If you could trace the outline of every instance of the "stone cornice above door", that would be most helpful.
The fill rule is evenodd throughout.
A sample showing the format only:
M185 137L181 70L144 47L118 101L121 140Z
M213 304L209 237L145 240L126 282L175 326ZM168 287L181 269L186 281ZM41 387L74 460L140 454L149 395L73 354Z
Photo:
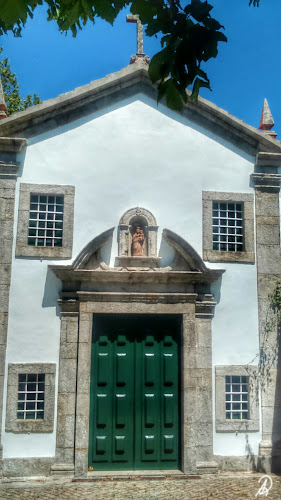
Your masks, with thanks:
M164 267L144 267L138 265L139 257L131 257L131 260L135 265L126 266L110 267L102 260L101 254L101 250L103 246L109 243L113 236L114 228L112 228L95 237L90 243L85 246L71 265L49 265L50 268L58 278L64 282L72 283L74 282L82 284L99 283L142 284L171 284L183 283L190 284L203 283L210 284L217 280L225 271L222 269L208 269L202 259L189 243L175 233L167 229L163 230L163 237L170 247L172 247L175 253L173 261L170 266Z
M170 266L150 268L134 266L136 267L110 267L103 262L101 249L112 238L114 227L92 240L80 253L72 265L51 265L50 268L63 283L59 303L63 312L77 311L80 302L110 303L115 304L119 303L160 304L175 304L196 303L196 315L203 317L212 317L216 303L210 293L210 285L221 277L224 272L224 269L209 269L194 249L184 240L173 232L166 229L163 233L163 237L174 250L174 259Z

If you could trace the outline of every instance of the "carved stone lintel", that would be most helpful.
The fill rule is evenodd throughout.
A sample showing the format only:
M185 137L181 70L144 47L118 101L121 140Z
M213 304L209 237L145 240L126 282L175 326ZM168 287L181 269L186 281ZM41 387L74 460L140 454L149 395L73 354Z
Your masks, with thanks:
M103 292L93 292L81 291L76 293L79 297L80 301L103 302L126 302L155 303L190 303L194 303L198 295L195 293L138 293L126 292L122 293Z

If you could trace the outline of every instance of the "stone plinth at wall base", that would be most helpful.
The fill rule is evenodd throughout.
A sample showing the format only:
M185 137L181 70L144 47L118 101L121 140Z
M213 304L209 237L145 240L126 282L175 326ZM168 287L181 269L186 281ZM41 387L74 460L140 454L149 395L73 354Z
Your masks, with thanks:
M273 443L270 441L261 441L259 449L259 469L260 471L269 473L272 472L279 474L281 473L281 447L280 442Z
M25 477L50 476L51 467L54 461L54 458L48 457L35 457L31 458L15 458L3 459L3 477Z
M143 256L134 256L136 257L130 256L120 256L115 258L118 267L129 268L147 268L149 269L154 268L158 268L159 266L159 262L161 261L161 257Z
M51 468L51 474L54 476L74 476L74 464L53 464Z
M272 457L270 456L258 456L257 470L260 472L268 474L268 473L272 472Z
M218 472L218 464L215 462L198 462L196 465L198 474L217 474Z
M217 456L216 454L215 459L218 464L219 470L226 472L239 472L246 471L248 472L253 471L262 471L262 469L259 469L259 459L256 455L242 456Z

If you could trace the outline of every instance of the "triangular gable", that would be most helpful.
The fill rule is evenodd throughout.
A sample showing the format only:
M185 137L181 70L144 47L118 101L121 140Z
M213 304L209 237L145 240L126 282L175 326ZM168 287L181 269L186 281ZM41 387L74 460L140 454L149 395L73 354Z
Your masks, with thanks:
M38 127L53 129L60 125L74 121L82 116L137 94L142 93L153 99L157 100L157 88L151 82L148 75L148 67L142 60L137 62L114 73L64 94L6 118L0 122L0 137L30 137L38 134ZM230 142L252 154L257 154L259 151L281 153L281 142L271 138L207 100L200 97L197 104L191 101L187 103L179 114L217 134Z

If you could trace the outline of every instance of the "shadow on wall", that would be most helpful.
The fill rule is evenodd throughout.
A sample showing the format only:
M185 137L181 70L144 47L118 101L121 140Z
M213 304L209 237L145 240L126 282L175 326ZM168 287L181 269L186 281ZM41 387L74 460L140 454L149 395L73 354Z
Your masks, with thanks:
M245 447L246 455L248 462L250 465L250 470L254 471L255 472L259 472L266 473L266 471L263 466L261 462L261 461L257 455L255 455L250 444L248 434L246 434L245 437L246 442Z
M112 249L113 236L106 241L104 245L102 245L100 249L100 253L101 261L105 263L106 265L110 266L111 257Z
M281 476L281 323L279 322L278 326L277 339L277 343L278 347L277 352L277 356L276 369L277 369L275 390L274 407L273 421L272 430L272 472Z
M166 241L162 235L161 242L159 252L159 256L161 259L160 267L163 268L171 265L175 257L175 251Z
M59 293L61 292L62 288L62 284L61 282L48 267L46 277L44 292L42 303L42 307L55 307L56 309L56 315L59 316L60 314L60 309L58 303Z
M215 302L218 304L219 304L221 297L221 296L222 276L220 276L215 282L211 284L210 291L210 292L214 297ZM214 316L215 314L216 308L214 311Z

